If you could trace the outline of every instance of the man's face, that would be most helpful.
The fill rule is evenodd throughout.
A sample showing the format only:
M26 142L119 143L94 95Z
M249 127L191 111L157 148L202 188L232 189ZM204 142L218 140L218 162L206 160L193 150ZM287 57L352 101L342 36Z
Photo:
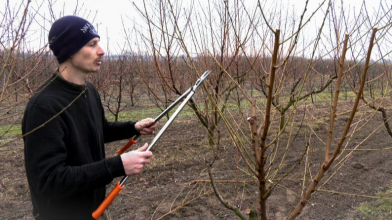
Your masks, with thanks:
M90 41L76 53L73 55L71 61L74 67L74 68L78 69L83 72L87 73L94 72L98 72L102 63L102 57L105 53L101 47L100 48L99 41L100 40L98 37L94 38Z

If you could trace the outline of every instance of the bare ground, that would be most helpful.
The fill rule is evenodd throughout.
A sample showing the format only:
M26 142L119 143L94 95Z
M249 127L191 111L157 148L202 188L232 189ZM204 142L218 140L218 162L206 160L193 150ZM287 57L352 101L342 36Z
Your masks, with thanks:
M215 196L211 188L206 168L206 161L212 161L213 157L212 150L208 148L204 131L194 120L183 119L175 122L163 136L157 146L153 149L154 155L153 163L147 166L143 174L129 179L125 188L110 207L109 212L112 219L188 219L192 220L203 219L238 219L232 212L224 207ZM358 149L374 149L371 151L344 151L328 172L298 219L308 220L337 219L348 220L367 219L364 215L355 209L360 203L373 200L367 196L373 196L384 187L390 184L392 176L392 155L390 150L374 150L391 147L391 138L383 127L376 129L381 123L381 119L377 116L351 138L347 148L353 148L362 142ZM289 212L299 201L305 176L306 180L305 187L309 184L309 176L314 176L324 155L323 145L316 138L304 140L298 136L293 142L293 150L289 150L285 163L281 166L289 168L296 164L296 168L281 181L271 180L273 184L277 183L269 198L267 207L269 219L285 219ZM0 219L32 219L31 212L32 208L25 174L22 142L18 142L0 149ZM229 139L224 138L219 150L219 156L213 165L213 172L219 190L226 201L239 208L244 215L247 208L254 208L255 198L258 192L256 182L246 169L236 149L232 147ZM307 164L304 158L299 162L305 148L305 143L310 141L312 147L308 152L310 165L307 169L311 172L305 175L301 171ZM108 144L107 149L108 156L113 155L126 141ZM326 130L325 125L321 124L315 128L321 135ZM120 178L107 187L109 192ZM377 131L364 142L363 141L373 130ZM149 142L150 137L139 142ZM284 169L281 170L278 176L283 176ZM345 159L351 153L351 156Z

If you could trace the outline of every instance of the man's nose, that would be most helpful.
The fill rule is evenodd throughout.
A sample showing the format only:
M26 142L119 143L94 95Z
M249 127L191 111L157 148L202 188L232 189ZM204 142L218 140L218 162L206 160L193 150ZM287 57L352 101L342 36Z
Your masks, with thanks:
M97 52L97 54L102 56L106 53L105 52L100 45L99 48Z

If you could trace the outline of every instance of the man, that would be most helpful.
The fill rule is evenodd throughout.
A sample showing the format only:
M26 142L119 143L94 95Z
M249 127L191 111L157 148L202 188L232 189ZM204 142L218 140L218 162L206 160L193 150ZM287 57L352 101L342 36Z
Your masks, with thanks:
M93 85L87 81L88 75L99 71L104 53L99 44L100 38L93 26L87 21L81 18L73 16L66 16L54 22L49 32L49 39L50 47L59 62L59 69L48 81L43 84L27 104L22 124L22 132L24 136L26 172L30 190L33 207L33 214L36 219L66 220L87 219L92 219L91 214L105 198L105 186L111 182L115 177L139 174L142 170L144 165L150 162L151 152L146 152L147 144L137 150L110 158L105 158L104 143L129 138L136 134L148 135L154 133L156 126L151 119L146 119L136 122L108 122L105 117L99 94Z

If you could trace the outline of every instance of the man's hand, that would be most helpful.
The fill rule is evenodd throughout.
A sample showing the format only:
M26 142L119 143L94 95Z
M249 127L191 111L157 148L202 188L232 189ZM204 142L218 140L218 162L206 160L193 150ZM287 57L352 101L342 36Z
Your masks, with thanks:
M155 123L154 125L154 119L150 118L147 118L139 121L135 124L135 128L140 134L144 135L148 135L155 134L156 126L157 128L158 123Z
M148 147L148 146L147 142L144 146L136 150L125 153L121 155L121 157L126 175L128 176L133 175L140 174L145 164L149 164L150 163L150 159L153 155L151 151L146 151Z

